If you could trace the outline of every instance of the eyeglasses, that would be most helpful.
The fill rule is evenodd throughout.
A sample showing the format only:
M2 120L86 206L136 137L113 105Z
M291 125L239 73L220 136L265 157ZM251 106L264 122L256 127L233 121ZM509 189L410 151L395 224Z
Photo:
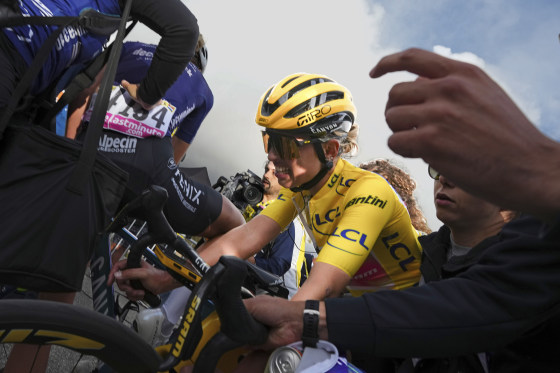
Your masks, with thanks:
M299 140L293 137L267 133L266 131L262 131L263 142L265 153L269 153L270 149L274 149L280 158L285 159L294 159L300 157L299 148L302 146L313 142L313 140Z
M440 176L440 173L430 166L429 165L428 172L430 177L435 180L439 180Z

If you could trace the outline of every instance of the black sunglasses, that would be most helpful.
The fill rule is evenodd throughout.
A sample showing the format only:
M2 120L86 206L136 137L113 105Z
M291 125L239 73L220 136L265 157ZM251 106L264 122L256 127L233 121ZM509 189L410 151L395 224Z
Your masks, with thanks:
M428 172L430 177L435 180L439 180L440 176L440 173L430 166L428 168Z

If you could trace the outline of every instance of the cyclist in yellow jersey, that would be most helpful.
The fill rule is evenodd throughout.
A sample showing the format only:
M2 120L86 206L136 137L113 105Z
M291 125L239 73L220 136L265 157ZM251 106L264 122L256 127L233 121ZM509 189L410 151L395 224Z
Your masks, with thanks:
M203 245L199 250L201 257L211 265L217 262L221 255L233 255L248 259L283 231L300 211L302 219L314 240L318 256L312 267L309 277L294 296L293 300L312 299L341 296L347 286L356 294L381 289L401 289L415 285L420 277L419 268L421 248L406 208L386 180L380 176L356 167L340 157L356 149L357 126L354 122L356 113L350 92L344 87L325 76L302 73L288 76L269 89L260 100L255 122L264 127L263 138L268 159L274 163L278 182L284 187L278 199L250 221ZM120 274L119 286L130 296L139 297L143 294L120 284L131 278L140 278L145 287L153 291L169 290L172 280L152 271L152 275L136 273L127 270Z
M308 278L293 299L321 299L331 296L339 296L347 286L355 294L382 289L402 289L416 284L419 279L419 267L421 252L416 233L405 206L386 180L378 175L358 168L340 157L356 148L355 137L357 126L354 122L356 111L350 92L343 86L322 75L300 73L288 76L269 89L260 100L256 118L256 123L264 127L263 137L269 160L274 163L278 180L283 187L278 198L244 227L236 228L203 248L200 254L215 261L222 253L244 257L251 255L288 225L299 213L314 239L318 255Z

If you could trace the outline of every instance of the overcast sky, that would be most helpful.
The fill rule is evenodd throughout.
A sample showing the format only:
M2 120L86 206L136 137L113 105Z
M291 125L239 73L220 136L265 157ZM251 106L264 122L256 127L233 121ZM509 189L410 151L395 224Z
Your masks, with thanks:
M501 84L533 122L551 137L560 140L560 42L560 2L553 0L384 0L284 0L278 1L256 0L185 0L186 4L196 16L209 49L209 61L205 76L214 93L215 103L188 152L184 166L207 166L212 184L220 176L230 176L249 169L261 176L265 157L259 128L254 121L258 101L267 88L285 76L297 72L324 74L344 85L352 92L358 112L357 122L360 126L360 153L349 161L357 163L377 158L389 158L410 173L418 184L416 195L432 229L437 229L441 224L435 216L432 195L433 184L423 161L403 158L394 154L386 145L390 133L383 116L388 91L395 82L415 79L411 74L397 73L375 80L368 78L368 72L383 55L411 47L419 47L477 64ZM157 43L159 37L146 28L138 26L128 39Z

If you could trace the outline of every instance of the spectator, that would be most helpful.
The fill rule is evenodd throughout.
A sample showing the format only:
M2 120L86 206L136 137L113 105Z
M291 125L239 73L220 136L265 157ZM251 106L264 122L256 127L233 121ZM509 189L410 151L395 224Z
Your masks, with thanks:
M306 235L304 226L299 217L296 217L283 232L269 243L249 260L258 266L270 272L283 277L284 281L284 285L289 291L289 298L290 300L306 279L314 256L305 253L306 245ZM280 192L281 188L275 175L275 168L272 162L266 161L265 168L265 172L262 179L264 186L263 200L258 204L259 212L277 198Z
M423 284L454 277L478 262L481 256L490 245L501 240L501 228L518 215L515 211L504 210L497 206L467 193L455 185L444 176L430 168L430 176L434 178L434 201L437 217L445 224L436 232L419 238L423 248L423 255L421 269ZM546 351L546 346L541 345L549 337L541 334L539 347L525 345L523 350L503 359L508 354L503 349L489 353L470 354L457 357L444 357L436 359L408 359L400 366L399 373L414 372L420 373L429 372L472 372L511 371L498 364L508 363L510 369L515 366L524 371L537 371L538 366L528 366L522 361L537 357L529 351ZM538 359L540 365L546 357L541 355ZM553 333L557 332L554 328Z

